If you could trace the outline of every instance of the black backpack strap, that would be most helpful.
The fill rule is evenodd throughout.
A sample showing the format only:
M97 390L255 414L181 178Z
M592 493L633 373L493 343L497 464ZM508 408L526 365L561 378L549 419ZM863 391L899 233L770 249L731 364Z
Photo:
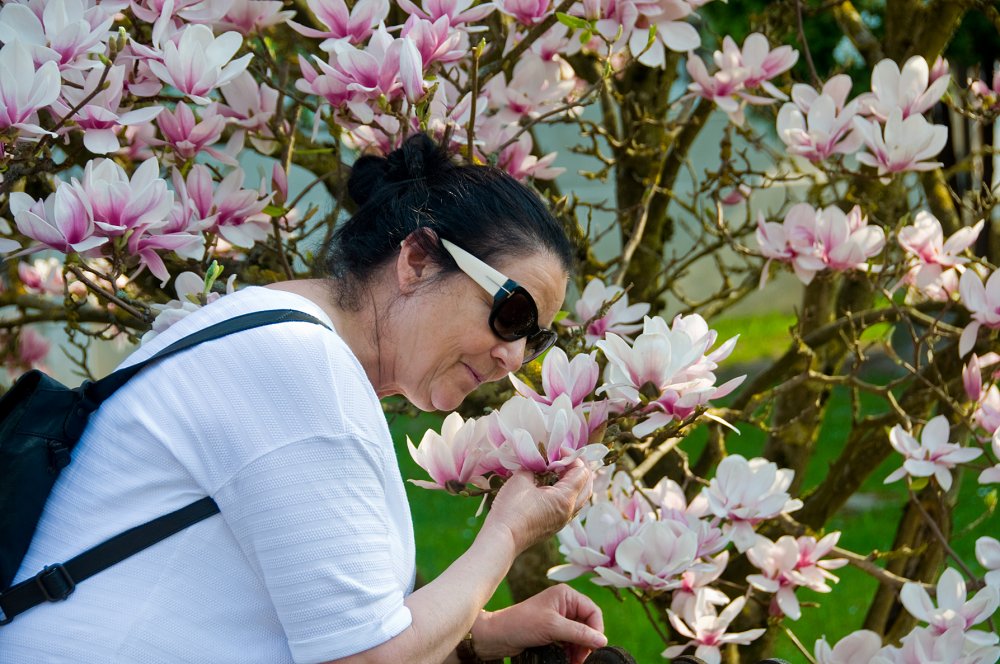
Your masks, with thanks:
M205 497L185 507L123 532L93 547L64 563L50 565L34 576L16 584L0 595L0 625L9 623L14 617L40 604L64 600L73 592L78 583L202 520L219 512L218 506L211 497Z
M328 327L323 321L302 311L286 309L279 310L267 310L240 315L217 323L178 340L145 360L118 370L98 381L85 383L80 388L94 409L98 406L133 376L151 363L204 342L220 338L230 334L266 325L287 322L308 322Z

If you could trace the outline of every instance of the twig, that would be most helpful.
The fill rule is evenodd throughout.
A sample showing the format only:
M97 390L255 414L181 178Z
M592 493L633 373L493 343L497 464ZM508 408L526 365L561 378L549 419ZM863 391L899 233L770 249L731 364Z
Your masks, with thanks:
M911 501L919 511L932 531L939 541L947 553L959 566L968 578L975 581L977 577L962 559L958 555L950 545L937 523L925 509L912 489L908 487L908 491Z
M807 660L811 664L816 664L816 660L810 653L788 626L782 623L782 628L787 636Z
M94 293L119 307L130 315L137 319L148 323L148 315L143 313L127 302L103 288L88 278L78 266L73 265L66 268L72 273Z
M804 30L803 19L803 5L802 0L796 0L797 26L799 39L812 77L818 91L822 88L822 83L814 64Z

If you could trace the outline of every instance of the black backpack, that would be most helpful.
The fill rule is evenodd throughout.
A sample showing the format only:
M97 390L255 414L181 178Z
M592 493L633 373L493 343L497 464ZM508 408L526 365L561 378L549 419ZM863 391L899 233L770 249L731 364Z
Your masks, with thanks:
M51 489L60 472L71 461L71 452L85 428L89 417L101 404L134 375L151 363L200 343L259 326L292 321L325 324L317 318L296 310L268 310L241 315L206 328L175 342L144 361L117 371L98 381L87 381L75 389L68 388L36 369L23 374L0 401L0 626L9 623L19 614L41 603L65 600L73 591L77 583L219 511L212 497L205 497L187 506L126 531L82 553L68 561L47 566L36 575L15 585L11 584L23 560Z

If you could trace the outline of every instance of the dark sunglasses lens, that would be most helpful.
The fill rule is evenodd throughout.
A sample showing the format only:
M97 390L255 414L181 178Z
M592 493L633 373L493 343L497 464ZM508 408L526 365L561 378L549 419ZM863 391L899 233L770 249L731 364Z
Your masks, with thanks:
M494 331L500 338L510 341L525 337L538 330L537 317L537 309L534 302L528 294L520 290L516 290L501 301L493 310L490 323Z
M523 363L527 363L533 360L550 348L556 340L557 335L554 331L547 329L539 329L538 332L528 337L526 345Z

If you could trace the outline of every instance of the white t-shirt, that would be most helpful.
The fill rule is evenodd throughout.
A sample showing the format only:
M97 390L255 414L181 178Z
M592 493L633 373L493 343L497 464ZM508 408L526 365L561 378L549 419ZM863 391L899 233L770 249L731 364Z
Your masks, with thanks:
M410 625L411 615L402 602L414 583L414 549L410 514L393 448L379 401L356 358L336 333L310 322L288 322L258 328L199 345L141 371L95 413L52 493L17 581L35 574L46 564L64 561L118 533L210 494L222 511L82 582L66 601L37 606L0 629L0 664L146 662L251 663L320 662L353 654L383 643ZM331 323L322 310L305 297L253 286L227 296L179 321L130 357L125 364L135 363L190 332L252 310L296 308Z

